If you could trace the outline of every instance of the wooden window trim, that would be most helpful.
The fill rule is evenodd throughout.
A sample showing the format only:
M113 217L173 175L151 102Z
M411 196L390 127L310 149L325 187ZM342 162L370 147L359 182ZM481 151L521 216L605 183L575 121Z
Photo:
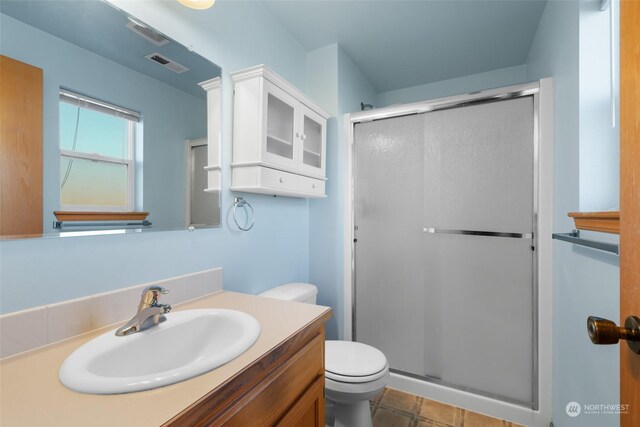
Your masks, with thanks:
M620 211L606 211L604 212L571 212L567 214L574 219L576 229L602 232L616 234L620 233Z
M134 220L136 221L145 220L149 213L150 212L93 212L71 211L54 211L56 218L60 221L123 221Z

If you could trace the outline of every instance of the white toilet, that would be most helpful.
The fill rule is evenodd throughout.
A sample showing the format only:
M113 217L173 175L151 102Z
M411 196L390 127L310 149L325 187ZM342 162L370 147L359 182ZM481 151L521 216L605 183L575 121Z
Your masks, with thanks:
M331 405L334 419L333 427L372 427L369 399L374 397L386 386L389 375L389 368L387 360L383 353L374 347L357 342L328 340L325 344L325 393L327 400L327 405ZM271 298L316 304L317 290L316 286L304 283L290 283L267 290L259 295Z

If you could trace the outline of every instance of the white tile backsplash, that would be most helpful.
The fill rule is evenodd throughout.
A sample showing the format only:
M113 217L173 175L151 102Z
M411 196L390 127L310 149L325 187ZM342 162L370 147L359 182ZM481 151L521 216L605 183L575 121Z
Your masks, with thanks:
M0 316L0 358L6 357L75 336L98 328L127 320L136 313L141 293L146 286L153 285L162 286L170 292L162 297L161 303L175 305L223 290L223 268L217 268L200 272L98 294L87 297L10 313Z
M206 293L213 293L218 291L216 284L223 282L223 271L220 267L219 269L208 270L204 272L206 280L205 279Z
M93 324L97 327L108 325L133 317L136 313L140 298L141 293L144 286L140 287L137 286L106 293L98 294L91 297L91 305Z
M83 333L94 328L92 304L92 299L88 297L50 305L45 307L46 315L47 343L59 341L75 335Z
M173 305L193 299L189 297L187 293L185 282L186 281L185 276L181 276L169 280L156 282L148 285L156 285L161 286L170 291L169 293L162 296L162 303Z
M4 357L39 347L47 344L46 311L45 307L39 307L14 313L3 315L0 319L0 357Z
M195 298L199 295L208 293L206 283L206 273L204 274L192 274L185 277L185 285L187 297L189 299Z

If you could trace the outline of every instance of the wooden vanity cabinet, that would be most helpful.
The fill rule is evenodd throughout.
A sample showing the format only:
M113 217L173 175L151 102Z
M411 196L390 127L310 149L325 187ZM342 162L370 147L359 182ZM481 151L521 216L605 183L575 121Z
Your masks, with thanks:
M228 426L249 427L276 426L299 427L325 427L324 374L324 346L325 338L324 323L330 315L330 311L324 316L318 319L217 388L209 393L165 424L172 427L183 426Z

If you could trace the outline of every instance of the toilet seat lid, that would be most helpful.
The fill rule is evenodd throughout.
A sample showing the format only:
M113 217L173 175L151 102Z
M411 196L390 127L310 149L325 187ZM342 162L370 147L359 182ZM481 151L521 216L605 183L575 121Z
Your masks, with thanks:
M328 380L333 380L334 382L354 384L371 383L375 382L375 381L388 375L389 370L387 364L384 369L379 372L372 375L364 376L347 376L339 375L329 371L325 371L325 377L327 381L325 385L328 386L329 382ZM386 385L386 379L385 382Z
M335 377L336 380L350 382L361 382L357 379L368 381L384 375L386 369L388 369L387 360L384 354L379 350L371 346L362 343L347 341L339 341L329 340L325 342L325 367L327 378Z

